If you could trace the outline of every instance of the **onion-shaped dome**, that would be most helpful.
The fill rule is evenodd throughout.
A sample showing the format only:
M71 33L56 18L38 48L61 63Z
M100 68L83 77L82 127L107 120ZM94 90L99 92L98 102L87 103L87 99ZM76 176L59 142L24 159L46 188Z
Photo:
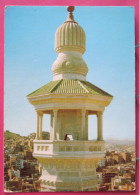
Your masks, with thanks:
M67 19L67 21L62 24L57 30L55 36L55 49L58 54L57 58L53 64L52 69L53 75L54 73L54 80L60 77L55 77L57 75L61 75L61 79L62 78L65 78L64 74L75 74L70 76L72 78L86 79L85 78L88 71L88 68L86 63L82 57L82 54L85 52L86 48L86 38L85 33L83 29L78 23L74 21L74 17L72 13L73 10L74 12L74 6L68 6L67 9L69 12Z
M57 53L61 53L60 52L69 50L74 51L78 51L83 54L85 52L86 46L86 38L85 33L83 29L78 23L74 21L74 18L72 12L69 12L69 13L67 20L67 21L62 24L57 30L55 36L55 49ZM74 7L70 5L67 9L68 9L68 11L75 10L69 7Z
M73 21L67 21L61 25L57 30L55 36L55 50L58 54L59 53L63 51L71 50L74 51L78 51L83 54L85 51L86 44L85 33L82 27L77 23Z
M86 63L82 57L82 53L80 56L80 53L76 52L68 52L64 51L66 52L60 53L59 54L57 58L53 64L52 69L54 75L63 74L65 73L78 74L85 76L86 76L87 72L88 72L88 68Z

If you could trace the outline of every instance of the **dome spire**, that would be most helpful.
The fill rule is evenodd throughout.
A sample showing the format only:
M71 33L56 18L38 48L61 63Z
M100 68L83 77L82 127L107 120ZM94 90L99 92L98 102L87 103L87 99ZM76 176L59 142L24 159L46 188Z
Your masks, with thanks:
M73 13L72 13L74 10L74 6L67 6L67 11L69 12L67 20L60 26L58 28L55 34L55 50L58 55L57 59L55 61L52 66L52 70L53 74L54 75L53 80L67 79L75 79L86 80L86 76L88 71L88 68L86 63L82 57L82 54L85 52L86 48L86 38L85 33L83 29L78 23L74 21Z
M67 19L67 21L74 21L74 17L72 12L74 11L75 7L73 6L67 6L67 10L69 13Z

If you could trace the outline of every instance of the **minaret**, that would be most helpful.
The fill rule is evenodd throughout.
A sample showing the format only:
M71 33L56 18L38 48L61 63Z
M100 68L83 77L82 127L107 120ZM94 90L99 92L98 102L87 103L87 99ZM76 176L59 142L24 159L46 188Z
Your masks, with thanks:
M98 163L105 155L105 142L103 139L103 113L105 109L110 103L113 97L113 96L94 85L86 80L88 69L87 65L82 56L86 49L86 38L85 33L81 26L75 21L73 16L74 6L68 6L67 9L69 13L68 14L67 21L62 24L57 30L55 36L55 51L57 52L58 56L52 66L53 76L53 80L40 88L29 94L27 98L34 107L37 114L37 129L36 138L34 141L34 147L33 156L38 159L42 171L40 179L41 187L41 191L96 191L97 181L96 174L96 170ZM88 115L97 115L97 140L91 141L88 140ZM42 136L43 116L45 114L50 114L50 140L43 140ZM71 139L67 140L68 134Z

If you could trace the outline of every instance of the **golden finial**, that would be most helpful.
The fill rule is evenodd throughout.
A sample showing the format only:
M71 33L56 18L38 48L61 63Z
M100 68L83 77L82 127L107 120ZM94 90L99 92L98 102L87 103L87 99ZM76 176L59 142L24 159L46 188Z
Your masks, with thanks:
M74 11L75 7L73 6L67 6L67 10L69 13L67 19L67 21L74 21L74 17L72 12Z
M75 8L74 6L67 6L67 11L69 12L73 12Z

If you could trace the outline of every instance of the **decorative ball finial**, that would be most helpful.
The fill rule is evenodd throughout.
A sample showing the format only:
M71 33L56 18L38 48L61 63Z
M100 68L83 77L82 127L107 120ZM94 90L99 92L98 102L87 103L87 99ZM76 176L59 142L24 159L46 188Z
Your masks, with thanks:
M67 19L67 21L74 21L74 17L72 13L74 11L75 7L73 6L67 6L67 10L69 13Z
M67 11L69 12L73 12L75 8L74 6L67 6Z

